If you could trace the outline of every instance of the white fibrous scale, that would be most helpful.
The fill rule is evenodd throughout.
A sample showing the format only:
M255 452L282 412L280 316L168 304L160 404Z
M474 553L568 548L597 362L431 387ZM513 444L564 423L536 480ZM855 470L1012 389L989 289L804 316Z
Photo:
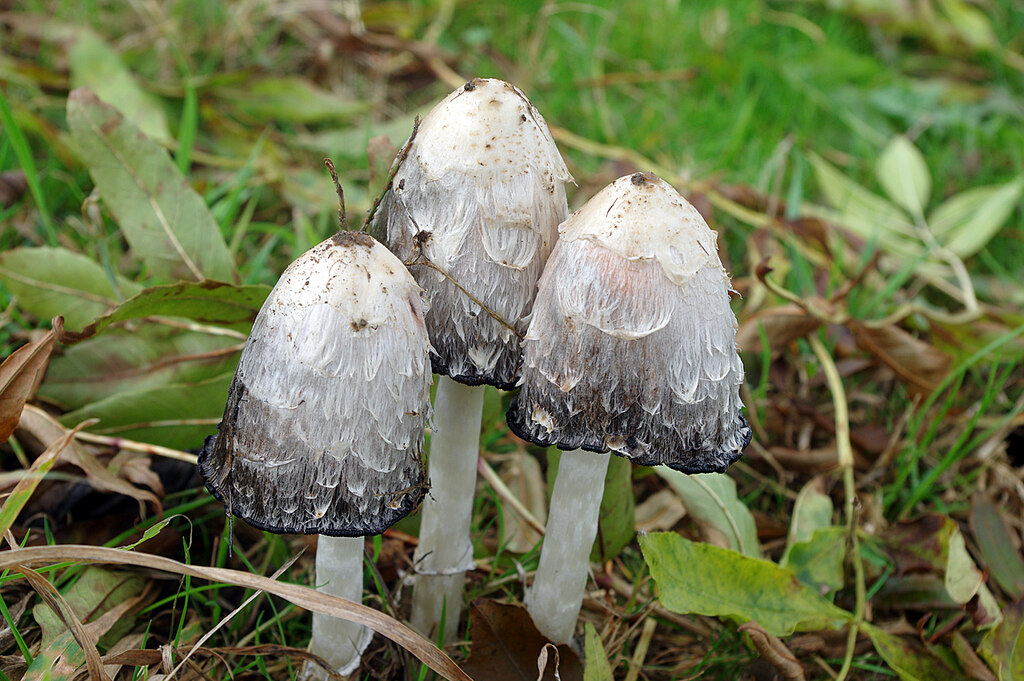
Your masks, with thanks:
M366 234L340 232L302 255L289 266L263 305L241 355L218 434L207 438L198 463L210 491L226 505L226 511L268 531L352 536L377 534L417 507L425 488L421 448L429 406L429 344L424 323L421 290L399 259Z
M428 295L429 307L426 318L433 349L433 369L467 385L489 384L508 389L516 382L521 358L520 337L525 330L540 273L557 236L557 226L568 215L564 183L572 180L543 118L518 88L496 79L474 79L447 97L422 120L374 220L374 233L386 234L386 243L409 268Z
M509 426L519 435L538 444L600 452L611 451L644 465L663 464L686 473L724 471L740 454L752 436L738 395L744 376L735 341L737 324L729 304L731 284L718 256L716 238L699 213L668 184L650 173L638 173L615 180L560 226L560 239L543 273L525 342L521 389L508 414Z

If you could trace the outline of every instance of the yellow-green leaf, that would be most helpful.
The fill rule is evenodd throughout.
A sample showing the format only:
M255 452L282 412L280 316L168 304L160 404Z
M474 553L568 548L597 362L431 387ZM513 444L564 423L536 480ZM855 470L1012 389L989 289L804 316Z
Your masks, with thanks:
M153 275L165 281L213 279L232 282L236 277L234 265L218 225L203 200L180 173L164 149L144 135L117 110L101 101L89 90L77 89L68 97L67 118L75 141L104 202L109 206L134 254L144 261Z
M883 188L893 201L904 208L913 216L922 216L931 192L931 178L923 155L905 136L899 135L892 138L877 160L876 173Z
M68 57L73 88L87 87L102 100L115 106L149 138L162 143L168 143L171 139L166 114L159 100L154 96L142 89L117 52L92 31L81 27L76 32Z
M612 669L609 663L599 635L592 623L587 622L585 626L585 656L584 681L613 681Z
M673 533L656 533L640 537L640 547L658 588L660 601L666 608L675 612L727 617L739 621L755 620L773 636L786 636L798 631L837 629L852 619L852 615L834 605L797 579L794 573L769 561L749 557L728 549L691 541Z
M939 241L959 257L966 258L982 250L1003 226L1020 203L1024 185L1024 177L1018 177L1008 184L970 189L950 197L933 211L929 219L929 225Z

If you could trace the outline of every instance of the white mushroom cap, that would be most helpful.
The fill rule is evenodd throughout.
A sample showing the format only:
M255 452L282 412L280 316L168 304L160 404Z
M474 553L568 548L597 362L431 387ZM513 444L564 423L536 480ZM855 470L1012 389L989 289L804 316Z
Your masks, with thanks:
M256 527L275 532L354 536L378 534L417 507L426 487L421 452L429 404L429 344L424 323L420 288L395 255L367 235L341 231L302 255L288 267L262 307L241 356L218 435L208 437L198 463L209 490L233 513Z
M508 423L515 433L540 445L600 452L611 451L644 465L664 464L687 473L722 471L740 455L752 436L738 396L744 372L735 347L736 321L729 305L730 282L718 256L715 235L694 208L663 180L647 172L616 179L559 227L561 238L545 269L524 344L522 387L508 414Z
M386 234L387 245L406 263L428 296L427 326L434 349L433 369L469 386L484 383L511 388L518 374L521 356L519 335L524 334L538 279L555 240L557 226L568 214L563 182L572 181L543 118L518 88L496 79L474 79L448 96L424 118L373 222L376 233ZM475 298L508 323L507 327L482 308ZM422 263L424 259L459 283L463 291L438 270Z

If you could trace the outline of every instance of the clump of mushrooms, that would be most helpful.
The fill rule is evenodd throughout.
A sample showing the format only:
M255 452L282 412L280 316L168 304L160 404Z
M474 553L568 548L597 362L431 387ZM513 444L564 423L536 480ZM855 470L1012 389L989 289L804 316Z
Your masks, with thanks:
M539 630L555 643L567 643L573 635L587 577L589 554L595 535L609 451L643 465L663 464L686 473L722 472L739 457L752 436L738 396L744 373L735 345L737 323L729 305L730 282L718 256L715 235L694 208L665 182L651 173L638 173L615 180L560 226L560 239L543 273L525 341L521 388L506 417L516 435L542 446L556 445L563 451L553 492L539 567L525 602Z
M419 506L426 487L421 452L429 404L429 347L420 288L395 255L364 233L340 232L304 254L287 268L261 309L240 358L218 434L208 437L198 462L207 487L226 507L226 512L270 532L320 534L316 556L316 577L323 591L361 603L364 536L378 534ZM311 651L327 660L343 675L354 671L372 634L369 629L344 620L314 613ZM323 676L312 665L307 668L309 677Z
M536 291L537 281L556 238L557 225L568 215L564 183L572 180L544 120L522 92L508 83L493 79L473 79L448 96L426 116L403 151L401 163L374 219L373 232L386 235L386 243L409 267L431 302L425 320L433 348L431 356L434 371L441 374L435 401L429 468L432 490L424 503L419 543L415 557L417 575L413 597L411 624L425 635L432 635L445 611L444 640L452 640L458 626L465 570L474 567L469 533L478 454L484 383L505 389L513 387L521 365L521 340Z

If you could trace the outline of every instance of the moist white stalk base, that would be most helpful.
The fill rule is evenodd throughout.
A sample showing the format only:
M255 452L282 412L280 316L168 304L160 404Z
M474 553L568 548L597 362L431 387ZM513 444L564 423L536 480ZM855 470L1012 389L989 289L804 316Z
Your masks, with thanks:
M465 386L445 376L440 376L434 406L434 431L431 441L429 463L430 490L423 503L419 543L414 556L417 575L414 584L410 625L430 640L436 640L443 607L445 612L444 642L454 641L461 613L465 570L473 568L472 545L469 537L475 487L484 391L484 386Z
M362 603L364 537L341 537L319 536L316 555L316 581L319 591L344 598L357 603ZM358 669L361 655L372 639L372 630L350 621L314 612L311 645L311 652L325 659L344 677ZM305 681L317 681L328 678L319 665L307 663L303 677Z
M573 635L580 609L588 575L590 553L596 535L605 479L610 453L597 454L580 450L562 452L552 495L538 570L525 600L528 611L539 631L555 644L568 644Z

